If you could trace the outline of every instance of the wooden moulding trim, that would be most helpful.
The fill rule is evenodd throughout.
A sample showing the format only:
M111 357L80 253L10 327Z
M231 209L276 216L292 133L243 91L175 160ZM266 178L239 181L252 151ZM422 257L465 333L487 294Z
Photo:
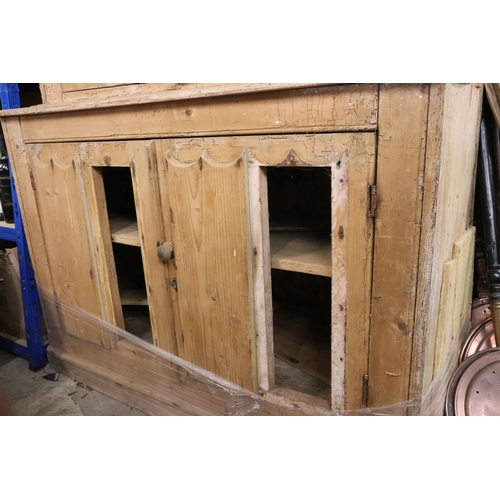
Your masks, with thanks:
M336 84L303 83L289 84L269 83L271 84L236 84L232 86L225 84L207 84L205 88L187 89L178 89L148 94L118 96L113 98L89 100L74 103L37 105L27 108L19 108L0 111L0 116L21 116L84 110L117 107L126 105L145 104L211 97L235 95L274 91L299 89L329 85L340 85Z

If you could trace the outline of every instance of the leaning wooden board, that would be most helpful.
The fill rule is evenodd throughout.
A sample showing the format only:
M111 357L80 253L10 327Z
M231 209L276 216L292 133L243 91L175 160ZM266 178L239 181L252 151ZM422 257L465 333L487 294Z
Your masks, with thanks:
M53 332L49 354L53 364L88 380L118 398L141 404L153 413L171 413L177 403L191 414L224 413L224 405L190 390L180 368L161 392L150 392L155 375L147 367L154 353L106 324L123 327L122 307L147 302L156 347L191 364L201 377L211 374L259 397L300 413L339 413L394 404L423 396L435 372L435 355L440 297L445 263L454 257L453 245L470 225L482 84L322 85L185 86L181 87L59 84L45 87L46 105L0 113L7 140L38 283L47 302L57 303L49 322ZM276 345L273 339L273 272L284 273L300 283L292 302L302 325L313 325L329 302L330 353L321 352L321 366L330 364L330 379L322 367L318 383L331 383L331 397L327 400L275 383L274 352L290 364L304 363L302 373L315 373L316 360L307 355L291 356L302 345L315 352L308 338L282 337ZM293 169L300 169L312 183L327 182L331 193L327 211L331 221L329 234L316 237L312 233L270 234L267 171L274 168L289 169L291 184L285 189L290 206L312 206L293 182ZM108 217L102 171L130 174L136 214L132 220ZM117 244L135 248L144 276L144 291L122 289L125 282L113 258ZM173 241L175 255L167 262L158 261L155 247ZM317 300L300 295L301 280L318 290L331 290ZM461 293L470 288L471 276L464 273L456 285ZM460 299L457 312L461 318L468 304ZM188 410L182 400L187 393L194 399ZM107 322L93 324L89 315Z

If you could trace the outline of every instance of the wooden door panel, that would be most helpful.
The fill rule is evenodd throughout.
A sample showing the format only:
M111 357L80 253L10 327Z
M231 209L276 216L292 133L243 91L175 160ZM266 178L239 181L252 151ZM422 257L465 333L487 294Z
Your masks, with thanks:
M165 178L171 221L175 260L177 287L175 294L178 307L177 339L180 356L189 361L247 389L255 390L254 343L251 328L251 301L249 279L249 257L248 216L246 186L246 161L241 157L229 163L222 164L208 157L199 156L194 162L183 163L174 157L168 142L163 144L165 155Z

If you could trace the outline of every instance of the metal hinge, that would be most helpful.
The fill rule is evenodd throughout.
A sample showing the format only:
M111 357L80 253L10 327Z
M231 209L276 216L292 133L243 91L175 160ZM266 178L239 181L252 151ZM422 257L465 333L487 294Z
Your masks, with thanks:
M362 407L365 408L368 406L368 386L369 378L367 374L366 373L363 377L362 399Z
M369 202L368 207L368 216L371 217L376 217L377 201L378 201L377 196L377 187L378 186L374 185L373 186L369 186L368 201Z

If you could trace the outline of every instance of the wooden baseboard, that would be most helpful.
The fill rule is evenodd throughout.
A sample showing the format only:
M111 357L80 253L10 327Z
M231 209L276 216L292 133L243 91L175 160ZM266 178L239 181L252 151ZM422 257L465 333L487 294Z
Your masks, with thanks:
M209 389L183 382L184 377L180 373L177 381L162 379L161 373L155 372L156 383L150 385L144 378L134 376L138 365L148 365L147 353L137 357L135 367L129 369L129 377L122 373L132 366L122 358L122 370L109 369L113 366L100 363L95 357L94 362L90 361L92 357L75 356L75 353L60 352L53 347L49 346L47 353L51 367L60 372L100 391L122 402L154 416L222 416L226 415L281 416L304 415L302 411L283 408L267 401L260 400L253 406L251 398L232 396L222 390L220 394L213 394ZM120 349L115 349L113 354L114 358L120 358ZM108 351L98 346L90 346L94 349ZM152 356L149 364L154 365L156 360ZM74 338L78 343L87 342Z

